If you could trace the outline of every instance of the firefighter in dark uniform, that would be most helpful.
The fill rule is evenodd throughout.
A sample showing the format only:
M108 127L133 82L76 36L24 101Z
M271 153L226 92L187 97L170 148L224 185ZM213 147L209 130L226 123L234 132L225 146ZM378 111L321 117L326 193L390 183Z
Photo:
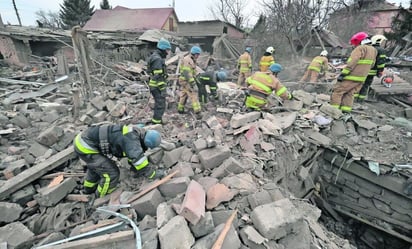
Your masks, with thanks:
M150 179L162 177L164 172L157 171L150 165L148 159L144 153L147 149L158 147L161 142L161 137L159 132L155 130L147 130L130 125L102 125L90 127L76 136L74 140L74 148L76 153L87 165L87 173L83 184L85 194L91 194L97 191L98 196L102 197L113 192L119 183L119 169L115 162L110 158L114 157L118 158L127 157L130 165L136 171L138 175L146 176Z
M197 83L199 100L201 104L206 104L208 101L208 93L206 89L206 85L208 85L210 90L210 96L211 100L215 100L218 98L217 93L217 82L226 80L227 76L226 72L222 70L218 71L207 71L203 73L198 74L197 79Z
M171 49L171 45L169 41L162 38L157 44L157 49L151 55L148 60L148 71L150 75L150 79L149 83L150 91L153 97L155 102L154 107L154 113L151 122L154 124L162 124L163 121L162 118L166 108L166 89L167 83L166 81L168 76L166 67L165 63L165 59Z

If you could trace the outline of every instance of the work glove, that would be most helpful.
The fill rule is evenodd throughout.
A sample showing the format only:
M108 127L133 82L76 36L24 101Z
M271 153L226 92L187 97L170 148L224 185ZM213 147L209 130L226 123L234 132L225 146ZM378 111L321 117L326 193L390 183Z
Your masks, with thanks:
M291 94L293 93L289 93L288 98L288 100L293 100L294 98L295 97Z
M378 73L377 71L377 77L379 77L379 78L383 76L383 71L379 71Z
M346 75L340 74L337 78L338 83L339 82L342 82L345 76Z

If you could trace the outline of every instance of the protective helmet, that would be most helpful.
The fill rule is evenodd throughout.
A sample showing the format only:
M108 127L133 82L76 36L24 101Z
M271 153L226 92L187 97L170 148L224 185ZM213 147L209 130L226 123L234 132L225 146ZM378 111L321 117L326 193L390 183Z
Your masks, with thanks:
M163 50L169 50L171 49L171 45L169 41L163 38L161 38L158 42L157 44L157 48Z
M320 56L325 56L325 58L328 54L329 53L325 50L323 50L320 54Z
M145 146L149 148L154 148L159 146L161 142L161 136L159 132L155 130L147 130L145 134L144 141Z
M268 53L272 54L275 50L272 46L271 46L267 48L266 51Z
M252 48L250 47L246 47L245 50L246 52L251 53L252 52Z
M269 47L266 49L266 53L273 54L274 51L275 53L275 48L271 47Z
M368 34L365 32L359 32L355 34L354 34L350 40L350 44L354 46L356 46L360 45L363 40L367 38L368 38Z
M190 54L200 54L202 52L201 48L197 46L194 46L192 47L190 52L192 53Z
M282 66L279 64L277 63L273 63L275 64L270 65L269 70L274 73L278 73L283 70Z
M217 79L220 81L222 81L226 80L227 76L226 72L225 72L221 70L222 71L218 71L217 74Z
M382 42L388 39L385 36L381 35L374 35L373 37L372 35L371 41L372 39L372 44L375 45L381 45Z

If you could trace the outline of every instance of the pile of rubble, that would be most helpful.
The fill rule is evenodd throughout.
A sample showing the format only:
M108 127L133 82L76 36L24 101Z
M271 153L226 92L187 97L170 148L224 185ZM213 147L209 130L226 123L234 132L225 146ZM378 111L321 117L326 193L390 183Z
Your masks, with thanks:
M322 212L315 204L314 197L321 198L323 185L319 186L319 176L325 165L324 150L343 151L351 161L371 162L370 171L379 170L379 165L398 165L407 182L411 168L399 166L409 161L412 154L412 122L408 120L410 112L399 106L381 102L356 105L353 115L345 115L328 105L329 95L303 90L293 85L295 100L282 102L274 96L272 101L280 104L270 112L242 112L244 93L231 82L219 84L219 100L205 105L202 120L190 114L180 115L176 112L176 95L170 94L166 113L167 125L145 126L160 131L167 146L148 151L150 161L170 174L161 180L151 182L143 178L134 178L126 161L118 161L121 172L121 186L117 191L103 198L82 194L82 180L85 170L83 162L76 158L72 146L73 137L88 126L99 123L145 124L153 104L144 84L120 80L113 81L111 85L99 85L93 93L94 97L87 102L77 96L70 79L57 83L17 88L16 95L7 94L0 111L1 158L0 203L0 245L7 248L166 248L355 248L355 244L334 234L319 221ZM411 193L405 192L406 200L404 223L411 224ZM329 210L333 217L340 217L326 202L319 207ZM410 191L406 188L399 191Z

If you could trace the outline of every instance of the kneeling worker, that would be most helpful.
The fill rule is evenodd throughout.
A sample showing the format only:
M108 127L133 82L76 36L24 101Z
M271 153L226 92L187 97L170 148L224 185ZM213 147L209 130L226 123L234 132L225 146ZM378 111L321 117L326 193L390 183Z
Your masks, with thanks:
M210 95L211 100L215 100L218 98L217 93L217 82L226 80L227 76L226 72L222 70L218 71L209 71L202 73L200 73L197 77L197 81L199 100L201 104L204 104L208 102L208 94L206 90L206 85L209 85L210 93L211 97Z
M287 88L281 84L277 77L278 73L282 71L282 67L279 63L275 63L269 66L269 72L256 72L246 80L249 86L247 91L249 91L245 101L245 107L256 110L261 110L261 108L266 107L268 103L267 99L270 94L275 90L275 94L285 100L289 100L293 98L292 94L288 92Z
M111 159L112 156L119 158L127 157L130 165L137 173L150 179L163 177L163 173L154 169L149 163L148 159L144 153L147 149L158 147L161 142L161 137L159 132L155 130L147 130L130 125L102 125L90 127L76 136L74 140L74 148L76 153L87 165L87 170L85 179L83 185L85 194L92 194L97 190L98 197L102 197L113 192L119 183L119 178L120 172L116 162Z

